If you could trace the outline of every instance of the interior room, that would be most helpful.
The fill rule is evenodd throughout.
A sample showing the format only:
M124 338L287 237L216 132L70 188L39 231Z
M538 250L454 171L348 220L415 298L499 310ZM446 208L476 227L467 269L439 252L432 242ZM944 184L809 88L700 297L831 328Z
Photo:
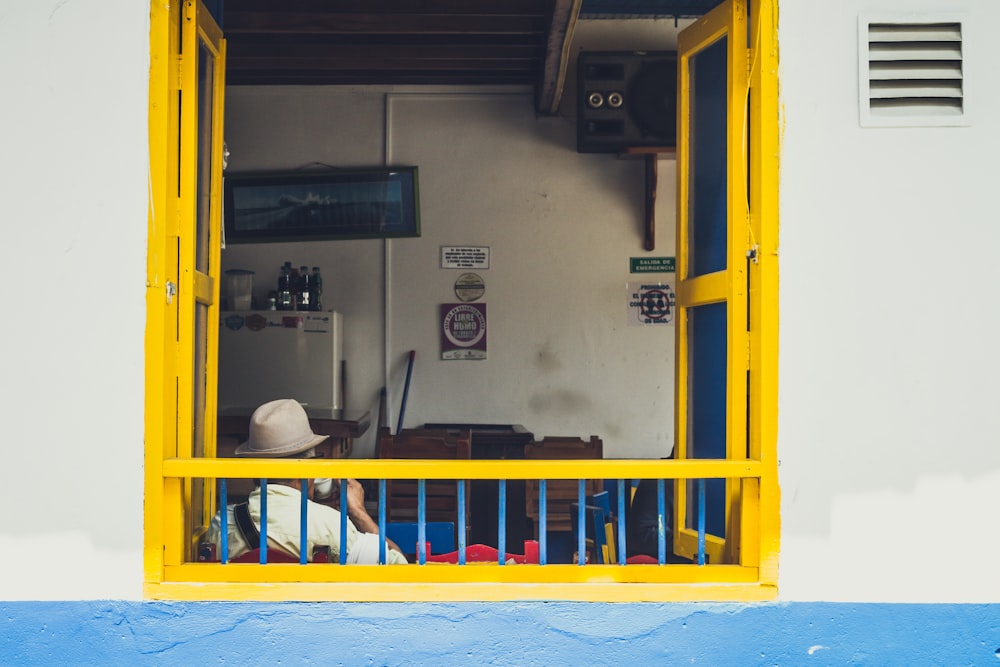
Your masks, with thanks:
M226 456L241 437L226 427L268 400L293 396L312 416L347 420L350 432L342 457L378 458L381 433L432 427L472 427L473 458L524 458L524 445L551 436L601 442L604 458L665 458L673 452L676 62L677 34L715 3L651 2L623 13L619 3L505 3L488 16L446 3L423 3L415 13L359 14L353 11L304 14L226 3L223 26L228 42L225 112L226 172L223 311L220 317L219 451ZM406 229L384 232L338 227L254 230L259 216L318 209L347 194L326 184L331 179L349 181L377 171L409 170L413 178ZM476 483L471 540L496 544L496 513L496 487ZM284 270L323 276L319 311L289 306L282 282ZM450 315L462 311L475 335L474 343L455 342ZM509 513L525 516L523 481L507 496ZM253 313L233 310L232 286L238 279ZM271 202L251 201L275 182ZM509 528L512 544L532 536ZM335 346L332 356L314 350Z
M419 174L419 237L245 243L229 238L222 253L223 270L252 270L255 305L265 310L269 293L276 291L281 264L322 268L322 307L343 317L343 415L370 413L376 422L385 388L385 423L396 428L406 395L402 427L415 427L429 422L519 424L536 435L600 435L608 457L663 457L673 449L673 328L670 323L640 324L632 311L634 284L654 280L672 286L674 273L633 274L632 260L674 256L674 164L669 151L658 156L653 249L647 250L645 160L625 157L616 145L591 154L577 151L576 56L582 51L659 51L675 49L677 31L691 19L658 18L580 19L573 30L563 92L553 113L540 114L536 106L537 86L520 84L456 85L430 84L240 85L253 77L240 69L240 38L227 14L230 47L225 127L228 152L227 180L250 173L305 175L372 167L416 166ZM456 294L456 279L470 272L482 278L482 295L473 302L488 307L485 359L442 359L441 305L462 302ZM470 269L443 267L442 248L485 248L489 258ZM375 429L369 429L353 443L353 456L371 456L375 449ZM224 390L219 408L227 408Z

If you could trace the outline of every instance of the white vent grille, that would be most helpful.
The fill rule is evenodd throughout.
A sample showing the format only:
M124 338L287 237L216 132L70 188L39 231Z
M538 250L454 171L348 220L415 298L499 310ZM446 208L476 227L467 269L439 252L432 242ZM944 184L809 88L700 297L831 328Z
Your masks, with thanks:
M861 56L861 124L867 126L967 125L965 110L962 21L958 20L939 20L924 22L863 19L860 26Z

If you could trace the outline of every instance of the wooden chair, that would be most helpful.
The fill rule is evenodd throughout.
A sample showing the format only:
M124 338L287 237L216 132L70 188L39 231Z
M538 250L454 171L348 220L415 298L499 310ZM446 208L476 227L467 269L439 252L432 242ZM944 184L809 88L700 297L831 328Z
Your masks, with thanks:
M585 546L590 553L588 562L602 564L617 563L617 553L615 516L611 509L610 499L607 491L603 491L598 494L586 497L584 509ZM574 501L570 505L570 518L573 529L574 544L578 544L577 538L579 533L579 503Z
M598 436L590 436L589 442L577 437L544 436L541 440L525 445L525 459L532 460L566 459L603 459L603 442ZM547 519L547 531L568 532L573 531L570 515L570 505L578 501L578 483L574 480L551 480L546 483ZM535 538L538 539L539 521L539 480L527 480L525 488L526 511L529 518L533 521ZM602 491L603 481L599 479L586 480L585 495L592 496Z
M469 430L441 430L405 429L393 436L386 427L380 430L377 451L380 459L471 459L471 434ZM449 522L457 527L459 511L456 480L425 480L426 522ZM386 480L386 515L389 522L416 522L418 506L418 480ZM466 501L465 506L466 530L468 536L471 503L469 497L470 484L466 481Z

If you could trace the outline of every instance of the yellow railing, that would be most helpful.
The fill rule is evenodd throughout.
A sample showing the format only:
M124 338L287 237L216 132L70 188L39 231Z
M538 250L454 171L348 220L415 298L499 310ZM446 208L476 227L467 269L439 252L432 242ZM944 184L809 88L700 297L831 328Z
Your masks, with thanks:
M542 599L654 600L675 599L752 600L773 598L773 586L761 585L759 574L760 482L762 467L758 461L692 460L576 460L571 461L505 460L293 460L172 458L163 461L164 507L167 514L187 512L184 479L278 478L293 479L326 478L455 480L728 479L738 487L739 507L731 509L730 536L734 561L725 563L661 565L577 564L515 565L492 567L431 564L411 566L292 564L201 563L190 557L192 536L185 520L165 520L163 576L161 582L147 583L147 594L160 599L293 599L297 600ZM507 545L508 551L520 551L520 545Z

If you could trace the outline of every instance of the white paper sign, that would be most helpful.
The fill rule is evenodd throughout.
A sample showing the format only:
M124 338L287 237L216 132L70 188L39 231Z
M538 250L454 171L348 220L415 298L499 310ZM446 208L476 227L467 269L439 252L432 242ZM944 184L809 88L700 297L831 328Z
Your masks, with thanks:
M486 246L441 246L441 268L480 269L490 269L490 247Z

